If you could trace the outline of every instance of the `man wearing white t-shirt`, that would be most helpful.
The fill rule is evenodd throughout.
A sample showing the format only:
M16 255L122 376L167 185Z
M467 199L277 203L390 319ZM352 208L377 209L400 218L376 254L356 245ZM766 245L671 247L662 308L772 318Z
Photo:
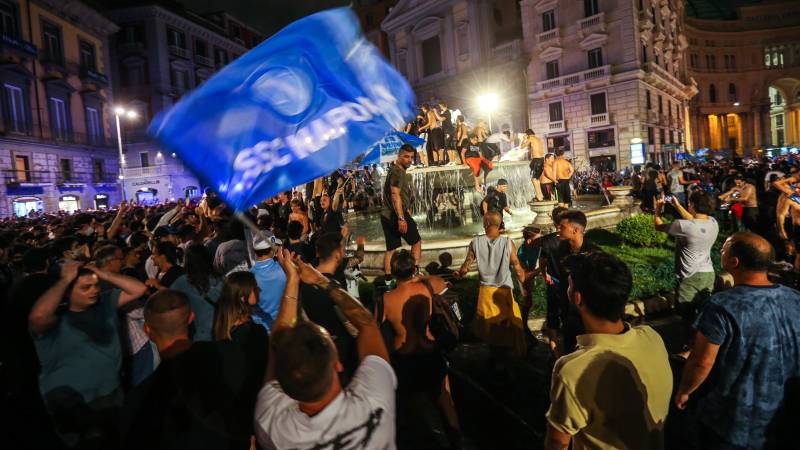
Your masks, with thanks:
M258 395L255 413L255 428L259 444L265 449L395 449L395 392L397 381L379 329L371 314L334 281L330 281L311 266L303 263L298 259L292 260L288 251L278 252L278 259L286 274L286 287L273 328L267 373L267 382ZM297 321L297 301L299 281L324 289L344 315L358 330L357 347L360 364L349 384L344 388L340 385L338 374L342 369L335 346L328 333L322 327L304 320Z

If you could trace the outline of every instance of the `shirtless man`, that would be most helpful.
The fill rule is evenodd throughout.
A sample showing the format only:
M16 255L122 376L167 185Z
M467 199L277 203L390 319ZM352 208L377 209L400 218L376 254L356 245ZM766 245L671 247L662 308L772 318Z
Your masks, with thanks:
M543 169L542 174L539 179L540 188L542 192L544 200L552 200L554 188L557 181L553 167L555 159L553 153L547 153L544 158Z
M800 181L800 173L796 172L790 176L776 181L772 184L781 194L777 202L776 209L776 219L778 232L781 239L785 242L788 248L793 242L793 251L789 252L795 254L795 271L800 270L800 252L796 252L800 247L800 232L794 231L791 240L785 229L785 219L788 213L791 215L792 224L794 230L800 229L800 205L789 197L799 194L798 193L796 184Z
M532 129L528 129L526 132L526 136L524 141L521 146L523 148L528 148L530 160L531 178L535 193L535 201L543 201L543 195L540 184L540 179L542 176L544 168L544 147L541 139L537 137Z
M431 108L428 104L422 104L421 109L426 118L426 124L419 128L419 132L428 132L428 139L427 146L430 165L434 166L442 164L444 160L445 136L442 127L443 119L436 110Z
M556 151L556 158L553 164L553 168L557 182L556 188L559 196L559 206L567 208L571 207L572 199L570 181L575 171L573 166L568 160L564 158L564 152L561 148Z
M719 196L720 200L730 203L741 203L743 207L743 213L742 218L743 224L748 231L755 232L759 229L758 222L758 205L755 186L745 180L741 174L737 174L734 179L735 186L727 192Z

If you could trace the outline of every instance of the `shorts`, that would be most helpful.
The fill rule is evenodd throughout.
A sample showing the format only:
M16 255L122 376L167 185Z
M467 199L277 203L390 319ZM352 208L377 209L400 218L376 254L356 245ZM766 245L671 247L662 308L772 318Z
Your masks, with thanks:
M497 144L482 142L480 146L481 151L485 158L490 160L501 153Z
M440 128L435 128L430 131L428 138L428 144L429 150L440 150L444 149L445 145L445 138L444 131Z
M543 172L544 158L532 158L530 164L531 174L531 178L538 180L541 176Z
M482 157L467 157L465 162L472 170L474 177L478 177L482 168L484 169L484 173L488 174L493 168L492 162Z
M557 186L557 190L559 198L559 202L563 204L568 204L568 205L572 204L570 183L569 180L558 180Z
M699 272L680 280L677 289L677 299L679 303L690 303L696 306L711 295L714 289L715 276L715 272Z
M408 244L412 246L421 241L421 237L418 231L417 225L411 215L406 211L404 215L407 223L407 230L405 234L400 234L398 227L398 221L394 213L390 219L381 214L381 224L383 229L386 245L386 251L392 251L402 246L401 238Z

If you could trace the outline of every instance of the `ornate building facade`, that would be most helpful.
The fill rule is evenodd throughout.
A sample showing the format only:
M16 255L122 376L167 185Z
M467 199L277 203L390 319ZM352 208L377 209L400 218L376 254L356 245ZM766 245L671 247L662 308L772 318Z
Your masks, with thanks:
M0 0L0 11L2 38L0 42L0 84L2 105L0 127L0 168L4 184L0 188L0 216L25 215L32 211L69 211L104 208L120 200L121 192L118 186L118 161L115 136L111 123L111 94L108 75L109 58L107 37L119 29L113 23L81 2L61 0Z
M127 197L141 202L160 201L201 196L203 187L176 157L146 135L146 127L155 115L169 108L188 92L199 86L217 71L262 41L264 36L226 13L220 12L201 16L186 9L153 4L144 6L134 6L106 11L106 15L120 25L120 31L112 38L114 89L120 105L137 112L138 120L123 123L123 134L125 142L124 183Z
M578 167L592 166L605 170L617 170L641 163L641 159L631 156L631 144L644 143L643 159L665 163L682 150L688 133L685 119L688 103L696 91L687 74L683 55L688 43L685 36L683 0L586 0L582 2L569 2L554 0L523 0L521 4L525 49L530 56L527 72L530 122L537 135L545 136L549 151L563 148Z
M749 5L743 5L729 12L701 10L689 11L697 17L688 17L686 21L686 33L689 40L688 60L689 72L697 82L700 92L691 103L690 118L693 132L692 143L694 148L709 148L715 150L728 150L736 154L757 154L773 147L800 146L800 9L797 1L770 1Z
M525 97L525 70L526 58L522 46L522 25L519 12L519 2L512 0L399 0L382 23L382 28L388 36L391 61L408 80L415 91L419 103L445 101L451 109L460 109L471 124L482 118L491 122L495 131L509 129L518 132L527 129L527 105ZM495 109L479 103L478 99L491 94L496 100Z

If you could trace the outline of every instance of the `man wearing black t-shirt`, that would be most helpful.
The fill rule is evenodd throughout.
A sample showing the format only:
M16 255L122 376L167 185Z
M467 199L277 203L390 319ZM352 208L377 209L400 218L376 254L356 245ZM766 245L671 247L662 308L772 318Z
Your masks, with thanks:
M547 326L551 350L558 354L563 353L570 353L575 350L577 342L576 336L585 332L579 314L571 305L567 294L570 263L571 257L578 254L589 253L600 251L600 248L584 239L584 234L588 220L582 211L567 210L560 213L555 221L558 234L558 244L554 246L553 238L548 235L539 240L549 248L543 248L544 278L548 285L547 320ZM563 345L560 352L557 347L557 333L561 335Z
M505 212L513 216L511 210L508 205L507 197L505 193L508 187L508 182L504 179L499 179L495 188L493 189L489 189L486 196L482 202L481 207L484 215L490 212L497 212L502 218L504 213ZM502 221L499 230L504 231L505 227Z
M391 274L391 258L395 250L402 246L401 238L410 246L418 266L421 258L421 239L415 221L409 212L412 195L411 177L406 173L406 169L411 165L416 151L411 145L405 144L399 149L397 159L391 166L387 175L383 193L385 201L381 214L381 221L386 243L386 252L384 258L384 268L387 275Z

